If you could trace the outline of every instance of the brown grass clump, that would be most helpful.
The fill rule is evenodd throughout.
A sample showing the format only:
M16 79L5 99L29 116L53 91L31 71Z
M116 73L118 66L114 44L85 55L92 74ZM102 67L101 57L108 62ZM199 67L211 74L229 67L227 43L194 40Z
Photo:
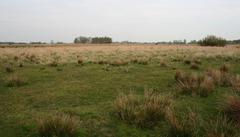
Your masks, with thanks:
M230 72L230 66L226 64L222 65L224 66L221 66L219 70L224 73L226 73Z
M175 80L177 81L177 85L180 89L182 93L184 93L194 95L199 95L205 97L209 95L210 93L214 91L215 87L213 80L209 77L201 75L189 74L184 73L180 71L177 71L175 75Z
M196 70L200 69L199 65L195 63L192 63L190 67L191 69L195 69Z
M144 58L134 58L136 59L132 59L131 62L135 64L146 65L150 64L149 63L149 60Z
M164 115L164 112L167 106L171 105L171 101L169 98L163 97L152 92L145 92L145 94L143 98L141 98L137 96L132 94L119 96L114 102L114 109L120 119L127 122L131 124L134 124L140 127L151 127L155 125Z
M198 118L196 113L192 112L190 112L182 117L177 117L176 113L172 108L168 108L165 115L167 121L170 126L170 128L169 135L175 137L192 137L198 134L198 130L199 130L197 127L199 123Z
M78 59L77 63L80 65L81 65L85 62L81 59Z
M202 63L200 59L194 59L193 62L197 64L201 65Z
M214 82L216 85L225 86L230 86L231 84L232 75L230 73L223 71L211 69L210 68L207 72L207 75L212 78Z
M123 66L128 65L128 62L126 61L121 60L118 60L108 63L113 66Z
M163 61L161 61L160 64L161 67L167 67L167 63Z
M206 129L205 127L207 137L237 137L236 134L236 130L237 128L232 121L231 121L225 116L217 116L216 120L209 120L211 121L207 124Z
M191 64L191 60L184 60L184 64L190 65Z
M231 85L233 90L235 93L240 94L240 75L236 75L235 77L232 77L231 81Z
M186 75L183 71L177 70L174 77L176 81L179 81L177 82L182 81L185 79Z
M5 66L5 68L6 72L10 73L14 72L13 66L9 64Z
M215 87L214 83L212 79L208 77L203 78L205 79L200 83L200 90L199 88L200 92L197 94L200 94L200 96L207 96L212 92L214 91Z
M38 122L38 132L40 137L77 137L78 132L77 131L78 123L73 117L66 115L59 115L59 114L57 115L48 117L39 119Z
M240 98L235 96L229 96L226 98L226 102L223 102L226 104L223 104L223 111L226 115L228 117L239 125L240 125Z
M26 84L27 82L25 81L27 80L18 75L14 74L10 75L6 80L6 85L9 87L18 87Z

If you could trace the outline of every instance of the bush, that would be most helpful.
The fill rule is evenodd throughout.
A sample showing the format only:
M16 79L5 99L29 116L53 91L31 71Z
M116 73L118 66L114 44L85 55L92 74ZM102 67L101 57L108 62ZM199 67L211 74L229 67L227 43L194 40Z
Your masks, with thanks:
M18 87L26 84L27 83L25 79L18 75L14 74L10 75L6 80L6 85L9 87Z
M77 130L78 122L70 116L66 115L62 115L58 114L56 116L52 116L44 118L39 119L38 122L38 132L40 137L77 137Z
M217 37L213 35L209 35L211 36L208 36L203 39L199 41L199 44L202 46L225 46L227 43L228 42L224 39L220 37Z
M124 95L119 96L114 102L114 110L119 118L122 120L128 122L126 123L134 124L140 127L151 127L155 125L161 118L163 118L166 107L170 106L171 104L171 99L170 99L148 91L149 92L145 92L145 94L143 98L141 98L137 96L132 94Z

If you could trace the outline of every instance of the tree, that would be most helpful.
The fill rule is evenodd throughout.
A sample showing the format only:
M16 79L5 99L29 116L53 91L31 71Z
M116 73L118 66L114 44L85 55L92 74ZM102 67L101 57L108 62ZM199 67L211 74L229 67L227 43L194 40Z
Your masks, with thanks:
M199 44L202 46L225 46L227 44L227 40L223 38L214 36L215 35L210 35L206 37L199 41Z
M75 37L74 43L90 43L91 42L91 38L81 36L76 38Z

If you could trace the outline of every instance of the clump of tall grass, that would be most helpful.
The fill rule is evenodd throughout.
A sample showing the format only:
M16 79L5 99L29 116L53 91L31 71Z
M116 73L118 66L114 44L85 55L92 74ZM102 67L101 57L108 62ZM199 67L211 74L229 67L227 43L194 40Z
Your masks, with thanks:
M231 85L234 92L240 95L240 75L235 75L237 76L232 77L231 81Z
M135 58L131 60L132 63L137 64L144 65L148 65L149 64L149 60L144 58Z
M17 87L27 84L27 83L26 79L20 76L20 75L13 74L9 76L6 78L6 86L11 87Z
M161 67L167 67L168 66L166 62L165 61L161 61L160 64Z
M124 95L120 95L114 102L114 110L116 113L119 119L131 124L134 124L140 127L151 127L153 126L160 120L164 117L165 108L171 105L171 100L170 98L159 95L150 91L146 91L142 99L141 97L132 94Z
M193 69L197 70L200 69L199 65L193 62L193 64L192 62L190 68Z
M230 96L226 97L226 102L225 100L223 104L220 104L223 106L222 110L223 109L224 114L226 114L226 116L235 122L239 125L240 125L240 98L236 96Z
M80 65L83 65L84 61L82 59L78 59L77 63Z
M179 71L177 71L175 75L175 80L177 81L177 85L178 87L181 91L181 93L190 94L194 96L195 95L199 95L205 97L207 96L214 91L215 87L213 80L209 77L203 75L189 74Z
M185 61L184 59L184 64L189 65L190 65L192 61L187 59Z
M187 114L182 115L182 117L177 116L177 115L173 108L169 108L166 110L165 117L167 121L170 126L169 136L176 137L194 137L199 135L199 133L200 129L198 127L200 123L200 121L197 114L193 112L190 112Z
M225 64L221 66L219 70L224 73L226 73L230 72L230 66L226 64Z
M113 66L123 66L128 65L128 61L120 60L116 60L109 63L109 64Z
M14 70L13 65L7 64L5 67L6 72L10 73L14 72Z
M207 75L212 78L215 84L221 86L229 86L231 85L231 81L232 75L229 73L225 71L227 70L222 71L224 70L220 70L210 69L207 71Z
M50 116L44 118L40 118L38 121L38 132L40 137L77 137L78 133L77 129L78 125L78 121L76 120L72 117L67 115L62 115L58 114L53 116L48 117Z
M54 52L55 53L51 53L50 56L52 57L51 60L50 64L49 65L53 67L57 67L61 59L61 56Z
M230 120L225 116L217 116L215 120L210 120L208 123L205 128L206 136L209 137L237 137L237 135L238 127Z

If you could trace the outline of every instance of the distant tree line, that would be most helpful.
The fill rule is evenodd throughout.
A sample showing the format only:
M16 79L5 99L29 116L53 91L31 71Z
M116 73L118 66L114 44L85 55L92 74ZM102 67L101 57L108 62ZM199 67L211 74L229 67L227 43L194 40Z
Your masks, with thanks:
M91 38L93 37L87 37L82 36L78 37L74 39L74 43L77 43L75 44L80 43L85 44L85 43L100 44L108 44L112 43L112 38L108 37L95 37Z
M240 44L240 39L238 40L230 40L226 42L229 44Z

